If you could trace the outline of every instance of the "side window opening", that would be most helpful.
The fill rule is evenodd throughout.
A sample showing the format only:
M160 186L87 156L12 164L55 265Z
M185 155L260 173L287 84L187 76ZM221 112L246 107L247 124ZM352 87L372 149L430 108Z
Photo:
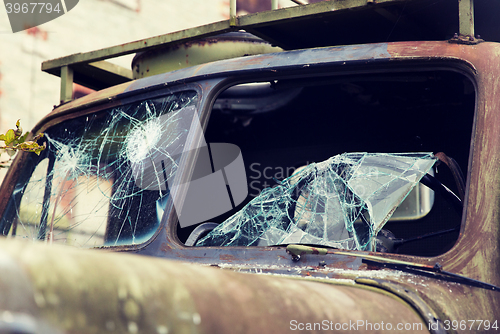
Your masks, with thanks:
M473 119L475 98L473 86L467 77L456 72L441 70L437 71L358 75L354 76L279 80L235 86L222 93L215 102L205 135L207 142L222 142L231 143L240 146L245 164L249 194L245 202L233 210L209 221L218 224L225 222L268 187L276 187L281 181L290 177L298 169L313 163L319 163L339 154L356 152L387 153L443 152L457 161L458 165L466 176ZM407 198L393 217L382 227L381 236L391 241L408 240L389 251L405 254L431 256L443 253L452 247L458 238L461 215L445 197L420 184ZM458 195L458 191L452 174L445 165L438 162L428 172ZM189 234L181 230L180 238L185 240ZM236 235L242 231L225 231Z

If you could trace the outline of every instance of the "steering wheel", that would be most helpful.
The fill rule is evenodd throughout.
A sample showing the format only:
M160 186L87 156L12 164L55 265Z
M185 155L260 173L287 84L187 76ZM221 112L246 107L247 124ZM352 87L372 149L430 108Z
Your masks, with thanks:
M395 252L398 247L406 243L445 234L454 232L458 230L460 226L454 228L439 231L405 239L397 239L391 231L382 229L376 237L377 247L377 251L384 252ZM420 182L437 193L441 194L444 199L448 201L458 214L462 215L463 207L462 199L433 176L427 173L421 178ZM298 205L304 205L305 198L302 194L306 186L316 177L312 173L296 183L296 190L291 195L293 201L288 210L288 215L291 219L295 218L298 211ZM439 161L445 163L449 168L454 176L457 187L462 198L465 186L463 175L458 165L454 159L448 157L442 152L435 154ZM369 223L364 215L360 214L361 219L367 224ZM305 167L305 166L297 168L296 172ZM300 229L301 225L299 220L297 224ZM303 216L305 209L302 213ZM304 226L306 223L302 223Z

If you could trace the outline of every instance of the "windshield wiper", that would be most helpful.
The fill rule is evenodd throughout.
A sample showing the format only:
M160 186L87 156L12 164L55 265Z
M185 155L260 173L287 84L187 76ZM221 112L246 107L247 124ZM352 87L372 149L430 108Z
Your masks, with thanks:
M470 278L465 276L442 270L442 266L437 263L433 266L428 266L424 267L412 265L405 265L394 263L380 261L379 259L375 260L369 259L363 259L362 262L368 265L378 266L407 272L415 274L451 282L464 284L485 289L496 291L500 291L500 287L495 285Z
M341 251L331 250L325 248L321 248L295 244L289 244L286 249L287 253L291 255L293 261L299 261L301 256L305 254L311 254L322 255L331 254L358 257L362 258L362 262L370 266L374 266L398 270L415 274L452 282L464 284L485 289L496 291L500 291L500 287L492 284L473 279L468 277L443 270L441 265L437 263L433 266L429 265L398 260L377 256L364 254Z

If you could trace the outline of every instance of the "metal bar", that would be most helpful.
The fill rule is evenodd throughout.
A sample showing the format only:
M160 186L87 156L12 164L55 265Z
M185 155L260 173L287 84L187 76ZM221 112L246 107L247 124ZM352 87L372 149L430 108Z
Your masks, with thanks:
M87 64L138 52L147 51L165 45L175 45L236 30L244 29L264 39L273 44L281 46L278 42L264 32L260 32L257 28L284 23L288 24L292 21L333 15L344 10L355 10L392 3L400 2L406 0L377 0L376 4L371 4L371 0L357 0L327 1L269 11L241 16L236 16L236 0L230 0L230 19L202 26L140 40L129 43L84 53L80 53L48 61L42 63L42 70L57 76L61 75L61 68L70 65L74 71L76 81L89 77L84 69L83 73L80 67ZM100 84L100 77L92 77L97 84L94 89L103 89L99 85L104 86L128 81L128 75L109 71L112 78ZM98 69L99 66L92 66L92 69ZM277 6L278 0L272 0L274 2ZM68 100L68 95L63 97Z
M89 63L117 57L142 51L146 51L166 44L183 43L192 40L227 32L246 28L246 26L278 24L283 20L287 20L293 18L303 18L320 14L328 14L336 10L362 8L367 6L367 0L356 0L328 1L309 4L306 6L298 6L253 14L236 17L236 0L230 0L231 15L234 19L233 24L228 20L205 25L176 32L144 39L129 43L84 53L80 53L48 61L42 63L42 70L50 73L52 69L57 69L63 66L78 63ZM397 2L402 0L377 0L377 6L386 3Z
M230 0L230 26L236 26L236 16L237 10L236 5L237 7L237 1L235 0Z
M87 63L77 63L71 66L73 73L73 82L95 90L99 90L127 82L133 80L132 70L111 63L106 61L97 61L99 62ZM47 71L49 73L58 76L60 75L60 68L54 68Z
M474 0L458 0L459 4L459 32L461 35L470 36L474 37Z
M89 63L88 66L92 66L107 72L110 72L119 76L132 80L133 78L132 70L106 61L99 61L97 62Z
M61 74L61 81L60 102L64 103L72 100L73 88L73 70L68 65L61 67L60 76Z
M79 53L43 62L42 65L42 71L51 73L51 70L55 70L64 66L79 63L89 63L121 56L147 50L152 49L165 44L182 43L192 40L223 33L236 30L229 25L229 20L226 20L176 32L140 40L128 43L85 53ZM53 73L51 74L59 75L59 73Z

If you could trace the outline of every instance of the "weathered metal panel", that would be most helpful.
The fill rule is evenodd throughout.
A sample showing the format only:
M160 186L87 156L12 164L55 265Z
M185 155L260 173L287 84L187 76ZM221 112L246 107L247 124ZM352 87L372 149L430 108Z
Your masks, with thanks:
M329 13L336 10L349 9L374 5L372 1L362 0L347 0L339 1L335 0L313 4L306 6L294 7L260 13L252 15L247 15L244 20L248 23L239 24L237 27L231 27L229 20L214 23L154 37L85 53L80 53L44 62L42 65L42 70L59 76L58 69L63 66L79 63L89 63L133 53L145 51L156 47L162 45L173 43L184 43L196 39L212 36L226 32L232 31L236 31L255 24L256 22L267 23L271 21L278 22L281 20L298 17L303 18L310 15L315 15L321 13ZM376 4L394 2L400 2L403 0L379 0Z
M459 6L459 29L460 34L468 36L475 36L474 29L474 0L458 0Z
M228 20L215 23L188 29L168 34L128 43L85 53L79 53L72 55L63 57L48 61L42 63L42 70L51 73L56 70L54 74L57 75L57 70L60 67L73 64L94 62L137 52L141 51L145 51L163 44L174 42L186 42L195 39L207 36L211 36L230 31Z
M73 69L68 66L63 66L61 69L61 81L60 98L60 102L63 103L70 101L72 99L73 87Z
M273 46L261 39L257 38L251 34L239 32L240 33L229 33L210 38L205 38L194 41L172 46L167 46L146 52L138 54L134 57L132 64L134 79L144 78L158 74L170 72L184 68L220 60L259 54L274 53L283 51L281 48Z
M500 128L500 119L499 78L493 73L499 73L500 67L498 61L500 54L500 45L496 43L483 43L467 46L448 43L407 43L390 44L388 52L396 58L403 59L446 59L450 61L459 60L470 66L471 74L476 84L476 112L471 149L471 156L469 160L469 172L466 196L465 216L460 238L452 250L442 256L426 259L430 263L439 262L447 270L463 274L470 277L499 285L500 281L498 262L500 262L500 250L498 246L500 219L499 213L500 201L500 156L498 150L500 139L498 135Z
M166 82L191 81L200 78L218 77L225 76L250 74L256 71L272 74L284 70L297 69L336 63L337 62L389 59L390 55L387 51L387 43L373 44L313 49L290 51L278 53L230 59L222 61L190 67L185 69L173 72L161 74L136 81L127 88L127 91L160 85Z
M171 333L288 333L295 324L319 323L323 327L314 330L335 330L334 324L368 322L372 324L391 323L395 326L399 323L413 326L413 332L426 333L428 324L405 302L393 294L359 285L348 279L335 282L292 279L273 275L259 275L234 272L220 269L132 255L105 253L101 251L84 251L63 247L4 241L0 246L2 273L2 282L16 272L22 277L18 282L8 282L10 290L0 292L6 294L16 291L24 307L17 309L56 331L77 333ZM367 331L362 327L352 327L344 326L344 333ZM0 297L0 308L10 310L11 305L5 303L6 299ZM392 332L393 328L378 332ZM5 263L16 263L10 267ZM394 317L395 309L399 314Z
M472 0L460 0L460 11L456 0L445 0L437 2L430 0L331 0L293 7L240 16L236 16L236 12L232 13L230 20L215 23L85 53L80 53L44 62L41 69L55 75L60 75L60 68L67 65L74 67L76 72L85 74L76 67L90 63L123 55L150 50L162 46L173 46L206 37L243 29L266 40L272 44L289 50L312 47L408 40L418 41L423 40L447 40L455 33L469 34L474 39ZM500 5L489 1L476 1L477 31L486 39L492 41L500 41L495 19L500 9ZM115 83L105 79L95 78L91 84L100 88L107 87ZM78 74L75 78L75 83L88 84L86 79L81 79ZM108 76L112 77L117 74L119 80L124 78L111 68Z

